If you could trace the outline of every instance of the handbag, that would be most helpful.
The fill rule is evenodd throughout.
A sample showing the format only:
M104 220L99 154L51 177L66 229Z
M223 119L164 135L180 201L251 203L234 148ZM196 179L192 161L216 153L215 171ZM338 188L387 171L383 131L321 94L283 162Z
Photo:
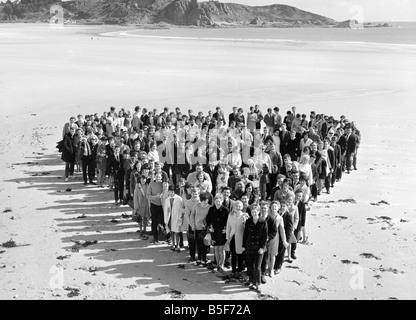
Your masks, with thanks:
M210 246L212 242L212 238L210 233L207 233L204 238L203 240L204 244L204 245L209 246Z

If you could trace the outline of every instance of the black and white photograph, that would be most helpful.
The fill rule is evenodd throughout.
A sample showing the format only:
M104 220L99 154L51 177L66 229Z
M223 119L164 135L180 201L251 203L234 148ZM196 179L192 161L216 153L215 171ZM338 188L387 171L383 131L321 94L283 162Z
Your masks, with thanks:
M407 300L416 299L416 206L412 201L415 196L416 148L412 135L416 130L416 1L402 0L105 0L0 0L0 108L2 115L2 135L0 139L0 300L137 300L162 302L155 315L178 315L186 317L225 315L256 315L259 306L270 300Z

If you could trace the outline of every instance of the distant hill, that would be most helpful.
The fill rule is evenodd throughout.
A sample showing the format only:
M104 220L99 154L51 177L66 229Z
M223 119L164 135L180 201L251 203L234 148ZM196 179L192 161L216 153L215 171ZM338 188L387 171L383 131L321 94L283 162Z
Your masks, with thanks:
M66 23L95 23L118 24L161 24L165 23L176 25L213 27L220 26L240 26L244 25L253 26L298 27L351 27L348 22L338 22L332 19L285 5L252 6L230 3L222 3L217 1L199 2L195 0L80 0L68 1L44 0L21 0L13 2L8 2L0 5L0 18L3 22L18 21L49 21L53 15L49 12L52 5L57 4L64 8L64 18Z

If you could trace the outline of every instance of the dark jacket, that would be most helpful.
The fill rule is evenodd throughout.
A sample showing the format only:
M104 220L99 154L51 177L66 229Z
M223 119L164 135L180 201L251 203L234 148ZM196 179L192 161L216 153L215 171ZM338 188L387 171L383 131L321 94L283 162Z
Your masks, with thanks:
M213 241L215 241L214 246L223 246L226 242L226 233L222 232L226 226L229 212L223 205L218 210L215 205L210 208L206 217L206 220L208 228L213 227L214 231L211 235Z
M336 168L336 163L335 154L334 150L333 150L329 148L328 147L328 151L327 149L329 163L331 170L335 170Z
M245 248L246 252L250 254L257 253L261 247L264 251L266 247L268 233L267 222L263 218L259 218L255 225L251 216L246 222L243 237L243 248Z
M342 155L341 146L337 144L335 144L334 149L335 163L336 167L341 163L341 159Z
M346 153L347 147L347 141L345 135L342 135L337 142L337 143L341 148L341 153L344 155Z
M75 151L74 140L70 133L66 133L63 140L63 145L61 159L66 162L73 163L75 163Z
M299 157L301 153L300 147L300 143L299 139L295 137L295 139L289 139L287 143L286 149L286 153L288 153L291 157L292 161L296 161L297 159L297 157Z
M267 242L268 242L274 239L276 236L278 230L276 222L276 219L273 218L269 215L265 218L267 225L268 236L267 237Z
M118 162L114 153L110 155L109 159L109 163L110 171L114 176L116 178L124 178L124 174L125 172L123 166L123 155L119 155L119 160Z
M287 146L288 142L290 139L290 135L289 131L284 131L286 132L281 131L279 135L281 140L280 145L280 152L282 156L286 154L287 152Z
M282 216L284 224L285 233L287 242L290 243L291 236L294 231L293 228L293 221L288 211L286 211Z
M347 153L351 153L355 152L356 146L357 148L357 143L358 139L356 135L352 133L349 137L347 141Z
M149 146L149 140L145 137L144 136L141 140L139 137L135 139L133 145L139 141L140 143L140 150L142 151L146 151L144 152L148 153L150 149Z
M327 164L325 159L318 153L317 152L317 156L315 162L318 175L319 179L325 179L328 174L327 169Z

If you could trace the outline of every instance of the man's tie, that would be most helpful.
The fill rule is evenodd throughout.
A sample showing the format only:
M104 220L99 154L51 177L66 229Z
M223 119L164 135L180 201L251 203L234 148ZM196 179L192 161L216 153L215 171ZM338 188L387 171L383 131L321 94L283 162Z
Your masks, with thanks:
M171 198L170 199L170 209L172 210L173 209L173 205L174 199L173 197Z
M87 155L88 156L92 155L91 154L91 151L90 146L88 142L89 141L86 141Z

